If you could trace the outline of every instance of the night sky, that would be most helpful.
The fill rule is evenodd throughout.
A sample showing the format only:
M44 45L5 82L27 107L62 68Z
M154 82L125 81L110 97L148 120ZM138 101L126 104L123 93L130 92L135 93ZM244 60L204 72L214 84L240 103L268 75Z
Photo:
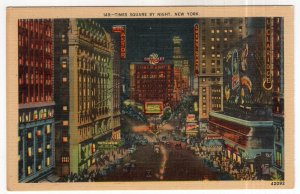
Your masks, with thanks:
M173 50L172 40L173 36L180 36L182 39L182 53L186 58L190 59L190 64L193 59L193 26L199 20L193 19L115 19L107 20L98 19L99 23L110 33L113 25L126 25L127 36L126 41L127 39L127 61L143 61L143 57L148 57L151 53L155 52L159 54L159 56L165 57L166 60L172 60Z

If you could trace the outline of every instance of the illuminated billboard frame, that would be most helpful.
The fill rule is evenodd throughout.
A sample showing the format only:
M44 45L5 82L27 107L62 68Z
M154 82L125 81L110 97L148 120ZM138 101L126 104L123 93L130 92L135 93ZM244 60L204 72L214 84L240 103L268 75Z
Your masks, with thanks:
M163 102L145 102L144 109L144 113L147 114L162 114L163 110ZM149 110L149 106L157 106L153 109L155 110Z

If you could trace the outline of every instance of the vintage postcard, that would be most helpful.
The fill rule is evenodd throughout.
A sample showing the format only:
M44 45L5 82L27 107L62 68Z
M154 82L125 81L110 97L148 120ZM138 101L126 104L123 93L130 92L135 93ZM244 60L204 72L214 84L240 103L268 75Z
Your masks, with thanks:
M141 189L285 189L294 187L294 139L293 70L294 66L293 39L293 6L237 6L233 7L65 7L7 8L7 134L8 169L7 178L9 190L69 190L84 189L88 190Z

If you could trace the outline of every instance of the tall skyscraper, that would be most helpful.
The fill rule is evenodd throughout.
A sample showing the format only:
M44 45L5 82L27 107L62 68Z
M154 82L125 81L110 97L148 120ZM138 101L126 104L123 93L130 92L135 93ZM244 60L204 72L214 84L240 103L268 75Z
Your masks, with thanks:
M31 20L23 19L18 21L18 69L19 93L19 129L18 133L19 137L19 174L19 182L30 182L35 181L49 174L53 169L55 164L54 157L54 136L55 132L54 123L54 107L55 105L53 95L53 24L51 19L39 19Z
M223 52L246 36L246 27L245 29L246 21L244 18L207 18L199 20L199 71L199 117L200 121L207 123L210 111L219 111L223 110L223 58L226 57Z
M88 19L60 19L54 21L55 45L55 70L56 74L55 79L55 98L57 102L56 110L57 116L56 128L57 126L56 141L57 146L56 150L57 172L60 175L67 175L70 173L79 173L84 170L88 170L94 163L100 143L111 138L114 120L113 117L113 79L114 81L113 70L114 52L113 43L110 34L98 23L94 20Z

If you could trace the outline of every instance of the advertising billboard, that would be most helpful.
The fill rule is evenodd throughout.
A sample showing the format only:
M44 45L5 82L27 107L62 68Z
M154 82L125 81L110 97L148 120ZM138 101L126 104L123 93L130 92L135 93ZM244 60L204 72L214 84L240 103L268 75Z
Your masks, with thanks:
M268 52L269 44L264 35L257 35L245 38L241 43L228 50L227 55L223 60L224 68L224 111L228 113L238 113L236 112L245 113L243 115L263 117L265 116L269 117L272 104L272 95L270 88L272 84L270 67L269 60L265 57Z
M163 111L163 102L145 102L145 106L144 111L145 109L145 114L161 114Z

